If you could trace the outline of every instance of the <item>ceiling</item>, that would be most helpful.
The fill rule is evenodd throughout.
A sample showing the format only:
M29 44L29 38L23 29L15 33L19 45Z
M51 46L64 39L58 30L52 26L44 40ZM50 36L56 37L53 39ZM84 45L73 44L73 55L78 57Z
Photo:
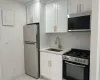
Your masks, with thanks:
M22 3L26 3L33 0L14 0Z
M22 3L26 3L30 1L35 1L33 0L14 0ZM42 1L45 3L49 3L47 2L55 1L53 0L39 0Z

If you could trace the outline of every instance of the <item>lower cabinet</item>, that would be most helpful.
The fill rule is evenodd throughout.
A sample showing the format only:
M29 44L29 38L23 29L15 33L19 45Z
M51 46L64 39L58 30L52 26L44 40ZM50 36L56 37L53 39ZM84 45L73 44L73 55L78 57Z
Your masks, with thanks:
M40 75L45 77L51 80L62 80L62 55L58 55L50 53L45 52L41 52L40 55Z

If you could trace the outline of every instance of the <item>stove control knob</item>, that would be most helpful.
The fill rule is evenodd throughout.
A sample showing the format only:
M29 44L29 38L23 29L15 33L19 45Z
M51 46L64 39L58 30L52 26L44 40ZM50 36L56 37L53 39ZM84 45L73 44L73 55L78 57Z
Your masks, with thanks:
M78 61L79 62L80 62L79 58Z
M81 59L78 61L81 62Z
M66 60L69 60L69 57L66 57Z
M82 60L79 61L82 63Z
M67 57L63 58L66 60L69 60L69 58Z
M81 59L80 58L79 63L81 63Z
M75 59L75 63L76 62L79 60Z
M83 63L85 63L85 60L83 60Z
M63 58L66 59L66 58L67 57Z

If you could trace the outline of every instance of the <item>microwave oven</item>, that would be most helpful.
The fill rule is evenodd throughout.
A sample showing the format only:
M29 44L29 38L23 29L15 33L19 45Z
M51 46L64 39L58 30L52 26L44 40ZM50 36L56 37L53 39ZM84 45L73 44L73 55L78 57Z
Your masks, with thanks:
M68 31L90 31L90 20L91 12L84 12L80 13L67 15L68 19Z

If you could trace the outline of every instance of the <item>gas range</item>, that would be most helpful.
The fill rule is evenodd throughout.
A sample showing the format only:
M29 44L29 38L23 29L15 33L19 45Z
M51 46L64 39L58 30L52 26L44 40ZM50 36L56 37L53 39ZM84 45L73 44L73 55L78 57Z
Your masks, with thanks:
M64 60L76 63L87 65L89 65L90 51L88 50L75 49L71 49L71 50L63 55L63 60Z

